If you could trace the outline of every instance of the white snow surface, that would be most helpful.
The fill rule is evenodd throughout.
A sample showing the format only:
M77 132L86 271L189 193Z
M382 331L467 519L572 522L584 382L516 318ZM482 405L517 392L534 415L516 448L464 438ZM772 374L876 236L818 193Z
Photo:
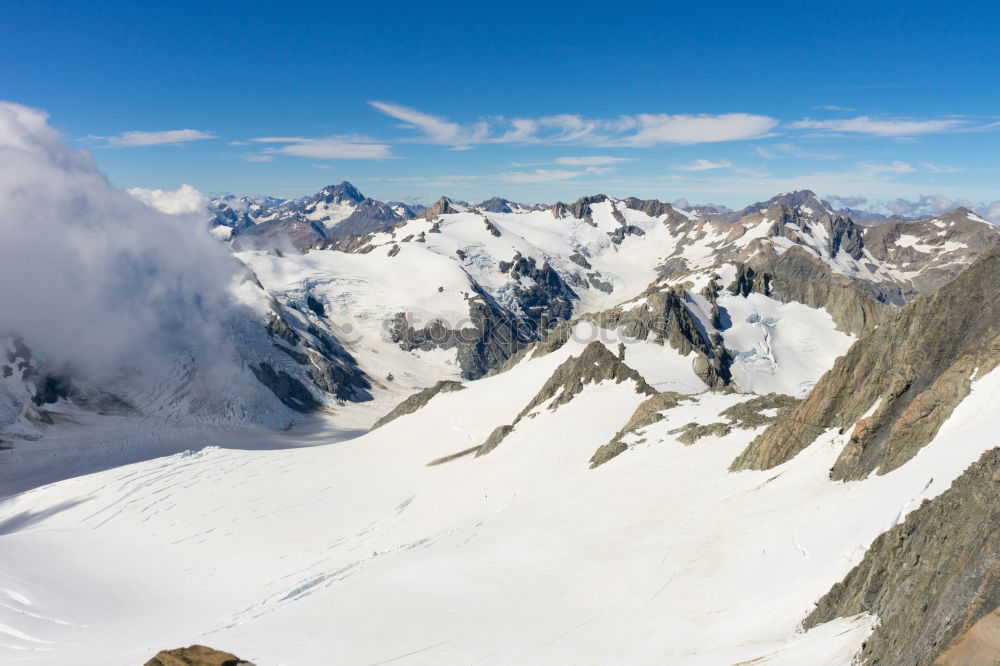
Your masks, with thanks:
M805 396L823 374L855 341L854 337L837 329L831 316L824 310L814 309L796 302L782 303L758 293L751 293L745 298L724 293L718 300L729 316L732 326L722 331L725 346L735 355L731 369L735 385L742 391L764 394L773 392L782 393L801 398Z
M796 628L816 600L859 561L869 543L927 498L939 494L994 441L991 405L1000 388L1000 370L982 377L932 442L909 463L888 474L849 484L829 482L827 472L846 440L832 431L780 468L729 474L726 467L758 431L737 431L684 447L667 432L688 422L720 420L717 413L749 395L708 393L665 413L665 419L640 432L645 441L594 471L587 468L588 457L617 431L643 398L630 383L592 385L556 411L540 408L488 455L427 467L427 461L479 444L497 424L508 423L560 362L583 347L572 341L562 349L470 385L464 391L441 394L419 411L356 439L314 448L281 448L283 435L247 434L243 449L193 446L192 451L70 479L15 495L0 503L4 565L0 571L0 662L12 664L138 664L162 648L203 642L261 663L550 664L554 663L729 664L760 657L767 663L848 663L877 618L844 619L801 635Z

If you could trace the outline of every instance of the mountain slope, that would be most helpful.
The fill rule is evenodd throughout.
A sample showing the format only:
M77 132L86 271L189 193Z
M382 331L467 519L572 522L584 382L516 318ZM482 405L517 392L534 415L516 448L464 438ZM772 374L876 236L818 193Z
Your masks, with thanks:
M877 469L883 474L903 464L927 443L970 389L973 380L1000 364L1000 310L995 295L1000 287L1000 251L993 250L983 255L956 280L932 295L921 298L893 313L875 330L858 340L822 379L786 422L777 424L752 443L733 464L733 469L767 469L790 459L829 428L847 429L853 427L850 442L838 459L831 473L834 479L861 479Z
M987 536L1000 534L1000 448L993 448L963 473L948 490L910 514L905 521L882 535L869 548L862 562L818 602L817 608L805 619L804 626L808 629L838 617L867 613L883 618L860 652L861 664L929 666L975 624L1000 606L1000 540ZM993 642L994 655L1000 654L1000 642Z

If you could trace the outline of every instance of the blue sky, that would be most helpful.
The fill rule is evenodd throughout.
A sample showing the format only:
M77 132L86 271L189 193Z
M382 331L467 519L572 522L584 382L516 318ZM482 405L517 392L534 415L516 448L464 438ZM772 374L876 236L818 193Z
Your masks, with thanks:
M60 2L5 0L0 27L0 98L45 109L70 142L90 150L114 183L127 187L172 188L187 182L204 191L300 196L346 178L373 197L433 200L441 194L470 199L499 195L518 200L553 201L595 192L737 206L802 186L869 207L901 199L898 209L961 200L987 205L1000 199L997 156L1000 148L1000 8L993 2L696 3L468 3Z

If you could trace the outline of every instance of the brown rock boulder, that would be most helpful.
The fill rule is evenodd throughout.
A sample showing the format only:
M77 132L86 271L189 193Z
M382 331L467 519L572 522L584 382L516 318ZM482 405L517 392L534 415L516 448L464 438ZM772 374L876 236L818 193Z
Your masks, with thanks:
M162 651L147 662L144 666L255 666L251 663L244 661L232 654L224 652L200 645L193 645L189 647Z

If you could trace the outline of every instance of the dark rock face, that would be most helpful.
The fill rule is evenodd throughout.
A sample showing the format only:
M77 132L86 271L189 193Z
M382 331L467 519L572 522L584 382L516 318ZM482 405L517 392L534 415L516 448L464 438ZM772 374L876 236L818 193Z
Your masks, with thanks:
M306 294L303 306L299 306L299 313L286 310L274 299L271 303L272 310L265 328L272 339L275 347L294 360L305 372L298 379L266 362L250 366L255 376L263 383L287 406L302 412L315 411L321 404L302 381L306 380L320 391L334 396L337 400L357 402L371 400L371 384L354 359L332 336L319 327L325 318L325 306L310 294ZM303 317L306 309L315 316L313 324Z
M583 197L570 204L566 204L562 202L558 202L551 207L550 211L555 218L560 219L568 215L577 219L581 219L592 225L594 225L591 208L591 204L601 203L609 200L608 196L601 194ZM616 214L616 219L620 218L620 223L624 224L624 219L618 211L614 209L613 214Z
M849 219L837 215L822 217L822 223L828 234L827 247L830 256L837 256L838 252L843 251L856 260L862 260L864 245L862 228L855 224Z
M639 236L645 235L644 230L639 227L632 225L623 224L613 232L608 232L608 234L611 238L612 242L618 245L622 243L625 237L630 235Z
M697 352L698 356L694 363L695 372L710 387L727 385L731 379L730 367L733 360L720 341L712 341L685 305L687 296L681 287L672 287L667 289L648 294L644 304L626 311L617 308L593 315L593 320L601 327L614 330L621 326L624 334L630 338L644 340L652 337L653 341L659 344L667 343L682 355L686 355L693 351Z
M573 304L578 295L568 286L559 274L546 261L540 268L533 257L524 258L518 252L507 268L508 274L514 279L513 292L520 309L520 314L528 318L532 327L539 331L547 330L560 321L572 316ZM525 281L530 286L522 286Z
M835 463L832 479L861 479L876 469L883 473L901 466L934 437L941 425L970 390L973 373L984 374L1000 363L1000 301L995 297L1000 289L1000 250L985 253L958 278L931 296L921 298L887 315L880 326L860 338L821 380L789 418L771 427L751 443L732 465L732 469L767 469L790 459L828 428L847 428L856 424L849 442ZM860 418L878 402L878 406L868 418Z
M1000 521L1000 448L994 448L971 466L941 496L925 502L902 523L878 537L866 553L862 562L820 599L815 610L803 621L806 629L831 620L864 612L877 615L881 621L858 655L862 663L883 666L929 666L971 628L1000 606ZM950 661L957 664L989 664L989 661ZM994 644L993 658L1000 654L1000 645Z
M730 292L734 295L745 297L753 292L760 293L766 296L770 296L770 288L771 276L766 273L757 273L753 268L741 263L736 264L737 273L735 279L729 288Z
M528 344L520 349L501 366L490 371L489 375L498 374L514 367L519 363L530 353L532 358L539 358L555 351L562 347L570 338L572 333L572 322L564 320L552 328L539 340Z
M257 366L251 365L251 369L256 378L269 389L284 404L292 409L303 413L316 411L321 405L307 388L301 382L282 370L276 370L266 361Z
M147 662L144 666L255 666L231 654L200 645L194 645L189 647L162 651Z
M405 313L401 312L387 322L387 335L405 351L440 349L457 349L457 359L462 370L462 379L476 379L499 367L520 349L536 338L535 331L521 325L517 318L482 291L469 300L469 326L459 329L449 329L443 321L435 320L420 329L412 327Z
M310 384L314 390L331 395L338 400L361 402L371 399L371 383L358 366L357 362L332 335L320 327L325 325L326 309L322 302L307 292L302 303L292 305L287 310L271 298L271 312L265 327L275 347L303 367L301 371L294 371L299 377L292 376L290 367L282 370L271 363L249 364L254 376L266 386L287 406L299 412L310 412L320 408L320 402L306 384ZM314 316L311 322L306 316L309 312Z
M492 199L484 201L477 206L482 212L503 213L510 213L514 211L508 200L497 197L490 198Z
M659 217L663 215L669 215L674 212L674 208L669 204L656 200L643 200L633 197L629 197L622 202L629 208L643 212L652 217Z
M793 247L781 255L756 255L746 264L738 264L739 272L736 283L730 290L745 296L752 292L761 293L783 302L798 302L812 307L825 309L843 332L859 335L874 327L893 306L905 304L907 295L897 285L877 284L855 280L833 273L826 264L802 248Z
M463 390L465 386L460 382L449 380L441 380L434 385L408 397L387 414L375 422L371 429L376 429L402 416L414 413L426 405L432 398L441 393Z
M238 230L233 235L233 243L238 247L253 246L255 239L275 239L286 236L296 248L304 248L309 247L326 238L326 233L322 225L306 219L301 214L294 211L290 211L277 218Z
M324 237L333 239L347 237L355 237L364 236L368 234L391 230L405 220L388 205L382 202L367 198L358 203L353 213L347 218L328 229L324 229Z
M592 265L588 261L584 255L579 252L575 252L569 256L569 260L580 266L585 269L591 269Z
M510 262L500 262L500 269L512 277L501 303L476 284L472 285L474 296L468 299L470 325L458 330L449 329L443 321L433 321L421 329L414 328L408 321L405 313L399 313L388 323L387 334L405 350L455 349L464 379L475 379L501 367L522 348L544 336L546 332L571 316L576 294L547 262L539 267L533 257L526 258L517 253Z

